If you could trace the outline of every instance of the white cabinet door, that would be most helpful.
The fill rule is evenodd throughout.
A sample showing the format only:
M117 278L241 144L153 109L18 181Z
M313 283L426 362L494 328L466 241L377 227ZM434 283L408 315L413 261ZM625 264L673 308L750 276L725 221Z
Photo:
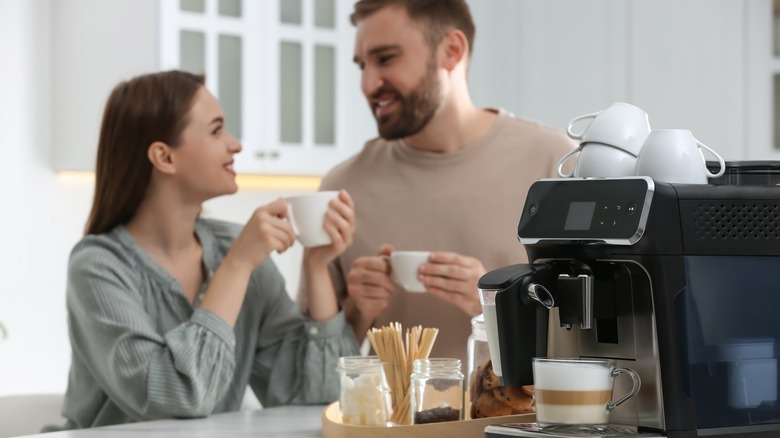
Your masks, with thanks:
M353 0L186 0L161 2L161 63L164 68L180 68L197 73L206 73L208 87L220 100L225 110L228 129L241 139L244 149L236 158L236 169L240 173L299 175L322 175L333 166L359 150L365 140L375 135L375 127L359 89L359 72L352 62L354 30L348 19Z

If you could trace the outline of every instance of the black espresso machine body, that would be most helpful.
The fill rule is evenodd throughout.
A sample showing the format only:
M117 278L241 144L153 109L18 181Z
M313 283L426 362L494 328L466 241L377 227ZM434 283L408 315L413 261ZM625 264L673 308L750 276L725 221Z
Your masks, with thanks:
M488 273L480 279L480 290L497 290L495 311L503 382L506 386L532 384L531 358L537 356L610 358L640 374L642 386L639 394L611 413L611 423L637 425L640 430L659 431L670 437L780 437L780 405L778 401L777 346L780 335L780 189L774 187L667 184L644 177L592 179L549 179L537 181L530 188L517 232L529 256L530 264L508 266ZM628 392L617 380L615 394Z

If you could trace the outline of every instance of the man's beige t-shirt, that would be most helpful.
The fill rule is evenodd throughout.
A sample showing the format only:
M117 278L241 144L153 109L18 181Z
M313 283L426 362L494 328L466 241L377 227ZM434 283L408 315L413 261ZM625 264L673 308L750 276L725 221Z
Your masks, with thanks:
M346 278L353 261L358 257L377 254L382 243L392 244L396 250L450 251L478 258L487 271L511 264L527 262L527 256L517 237L517 227L528 189L533 182L541 178L554 177L557 161L576 145L563 132L530 120L516 117L504 110L497 110L498 116L491 130L479 140L454 153L433 153L412 148L402 140L388 141L379 138L369 141L360 153L337 166L324 177L320 190L346 189L355 200L356 226L354 242L334 263L331 272L337 293L346 297ZM426 293L408 293L399 287L388 308L374 323L378 327L398 321L406 328L416 325L441 329L430 357L452 357L465 360L467 339L471 331L470 316L454 305Z

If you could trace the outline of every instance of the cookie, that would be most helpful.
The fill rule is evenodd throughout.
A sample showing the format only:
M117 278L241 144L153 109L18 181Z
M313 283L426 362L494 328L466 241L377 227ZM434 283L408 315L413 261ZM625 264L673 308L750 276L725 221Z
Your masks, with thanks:
M482 375L482 385L484 390L490 391L494 390L500 386L500 379L493 371L492 363L488 362Z
M482 376L485 368L489 363L489 361L485 364L479 365L476 370L472 371L472 378L470 379L469 390L469 399L472 403L482 394L483 390Z
M519 387L500 387L493 390L493 394L496 399L507 406L511 408L513 412L520 413L524 413L533 412L532 408L533 406L533 398L527 394Z
M494 396L492 392L483 392L477 400L471 406L471 419L510 415L513 412L511 407L497 400Z

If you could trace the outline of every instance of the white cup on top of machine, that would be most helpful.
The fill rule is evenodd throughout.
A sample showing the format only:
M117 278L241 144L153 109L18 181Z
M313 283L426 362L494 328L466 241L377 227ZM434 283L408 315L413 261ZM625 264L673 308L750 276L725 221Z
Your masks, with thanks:
M558 161L557 172L560 177L617 177L634 175L634 170L638 153L650 130L648 115L641 109L625 102L615 102L604 110L575 117L568 123L567 132L570 138L581 141L578 147L565 155ZM564 164L569 158L579 152L579 156L572 174L568 174L563 171ZM586 120L590 120L589 124L580 131L575 131L575 125Z
M658 129L650 132L643 145L637 159L635 175L648 176L658 181L673 183L702 184L707 184L709 178L720 177L725 171L726 167L723 158L712 149L696 139L689 130L679 129ZM713 173L709 170L702 153L702 149L707 151L718 160L719 172Z

